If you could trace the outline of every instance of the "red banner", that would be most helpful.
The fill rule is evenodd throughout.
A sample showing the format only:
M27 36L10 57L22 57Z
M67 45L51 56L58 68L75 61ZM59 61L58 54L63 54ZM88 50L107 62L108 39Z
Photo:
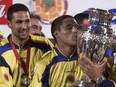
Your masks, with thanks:
M6 13L10 5L11 7L12 3L12 0L0 0L0 26L2 24L6 24L7 20L6 19Z

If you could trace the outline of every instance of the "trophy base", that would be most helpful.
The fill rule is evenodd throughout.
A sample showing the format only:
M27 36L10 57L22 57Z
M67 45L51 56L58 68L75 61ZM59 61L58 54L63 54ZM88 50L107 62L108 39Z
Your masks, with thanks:
M96 85L94 83L90 82L79 81L75 87L96 87Z

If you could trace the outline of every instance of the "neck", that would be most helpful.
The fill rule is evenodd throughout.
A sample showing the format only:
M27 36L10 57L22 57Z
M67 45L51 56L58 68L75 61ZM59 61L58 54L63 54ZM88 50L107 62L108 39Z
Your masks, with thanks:
M18 45L19 47L23 45L27 42L29 38L25 39L20 39L13 35L12 34L12 39L14 43Z
M70 47L65 45L58 44L56 45L61 52L67 57L69 57L73 54L76 49L75 45L74 47Z

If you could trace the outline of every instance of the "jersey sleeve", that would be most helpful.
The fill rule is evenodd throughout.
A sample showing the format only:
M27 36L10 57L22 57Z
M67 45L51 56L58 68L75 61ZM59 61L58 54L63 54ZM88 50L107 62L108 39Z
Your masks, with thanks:
M34 74L31 85L29 86L32 87L50 87L48 86L49 84L49 72L48 72L50 64L51 58L50 52L48 52L44 54L43 59L39 61L36 65L34 70ZM47 54L48 54L48 55L47 56Z
M12 73L10 67L9 66L3 57L0 56L0 87L13 87Z

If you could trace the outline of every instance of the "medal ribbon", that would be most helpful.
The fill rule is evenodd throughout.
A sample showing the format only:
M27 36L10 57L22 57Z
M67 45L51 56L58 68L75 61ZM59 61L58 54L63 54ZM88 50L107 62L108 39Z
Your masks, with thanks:
M12 40L12 35L10 38L10 43L16 58L21 65L21 66L23 69L26 75L28 76L29 71L29 67L30 57L30 45L28 41L27 55L26 62L26 64L23 60L22 62L18 53Z

